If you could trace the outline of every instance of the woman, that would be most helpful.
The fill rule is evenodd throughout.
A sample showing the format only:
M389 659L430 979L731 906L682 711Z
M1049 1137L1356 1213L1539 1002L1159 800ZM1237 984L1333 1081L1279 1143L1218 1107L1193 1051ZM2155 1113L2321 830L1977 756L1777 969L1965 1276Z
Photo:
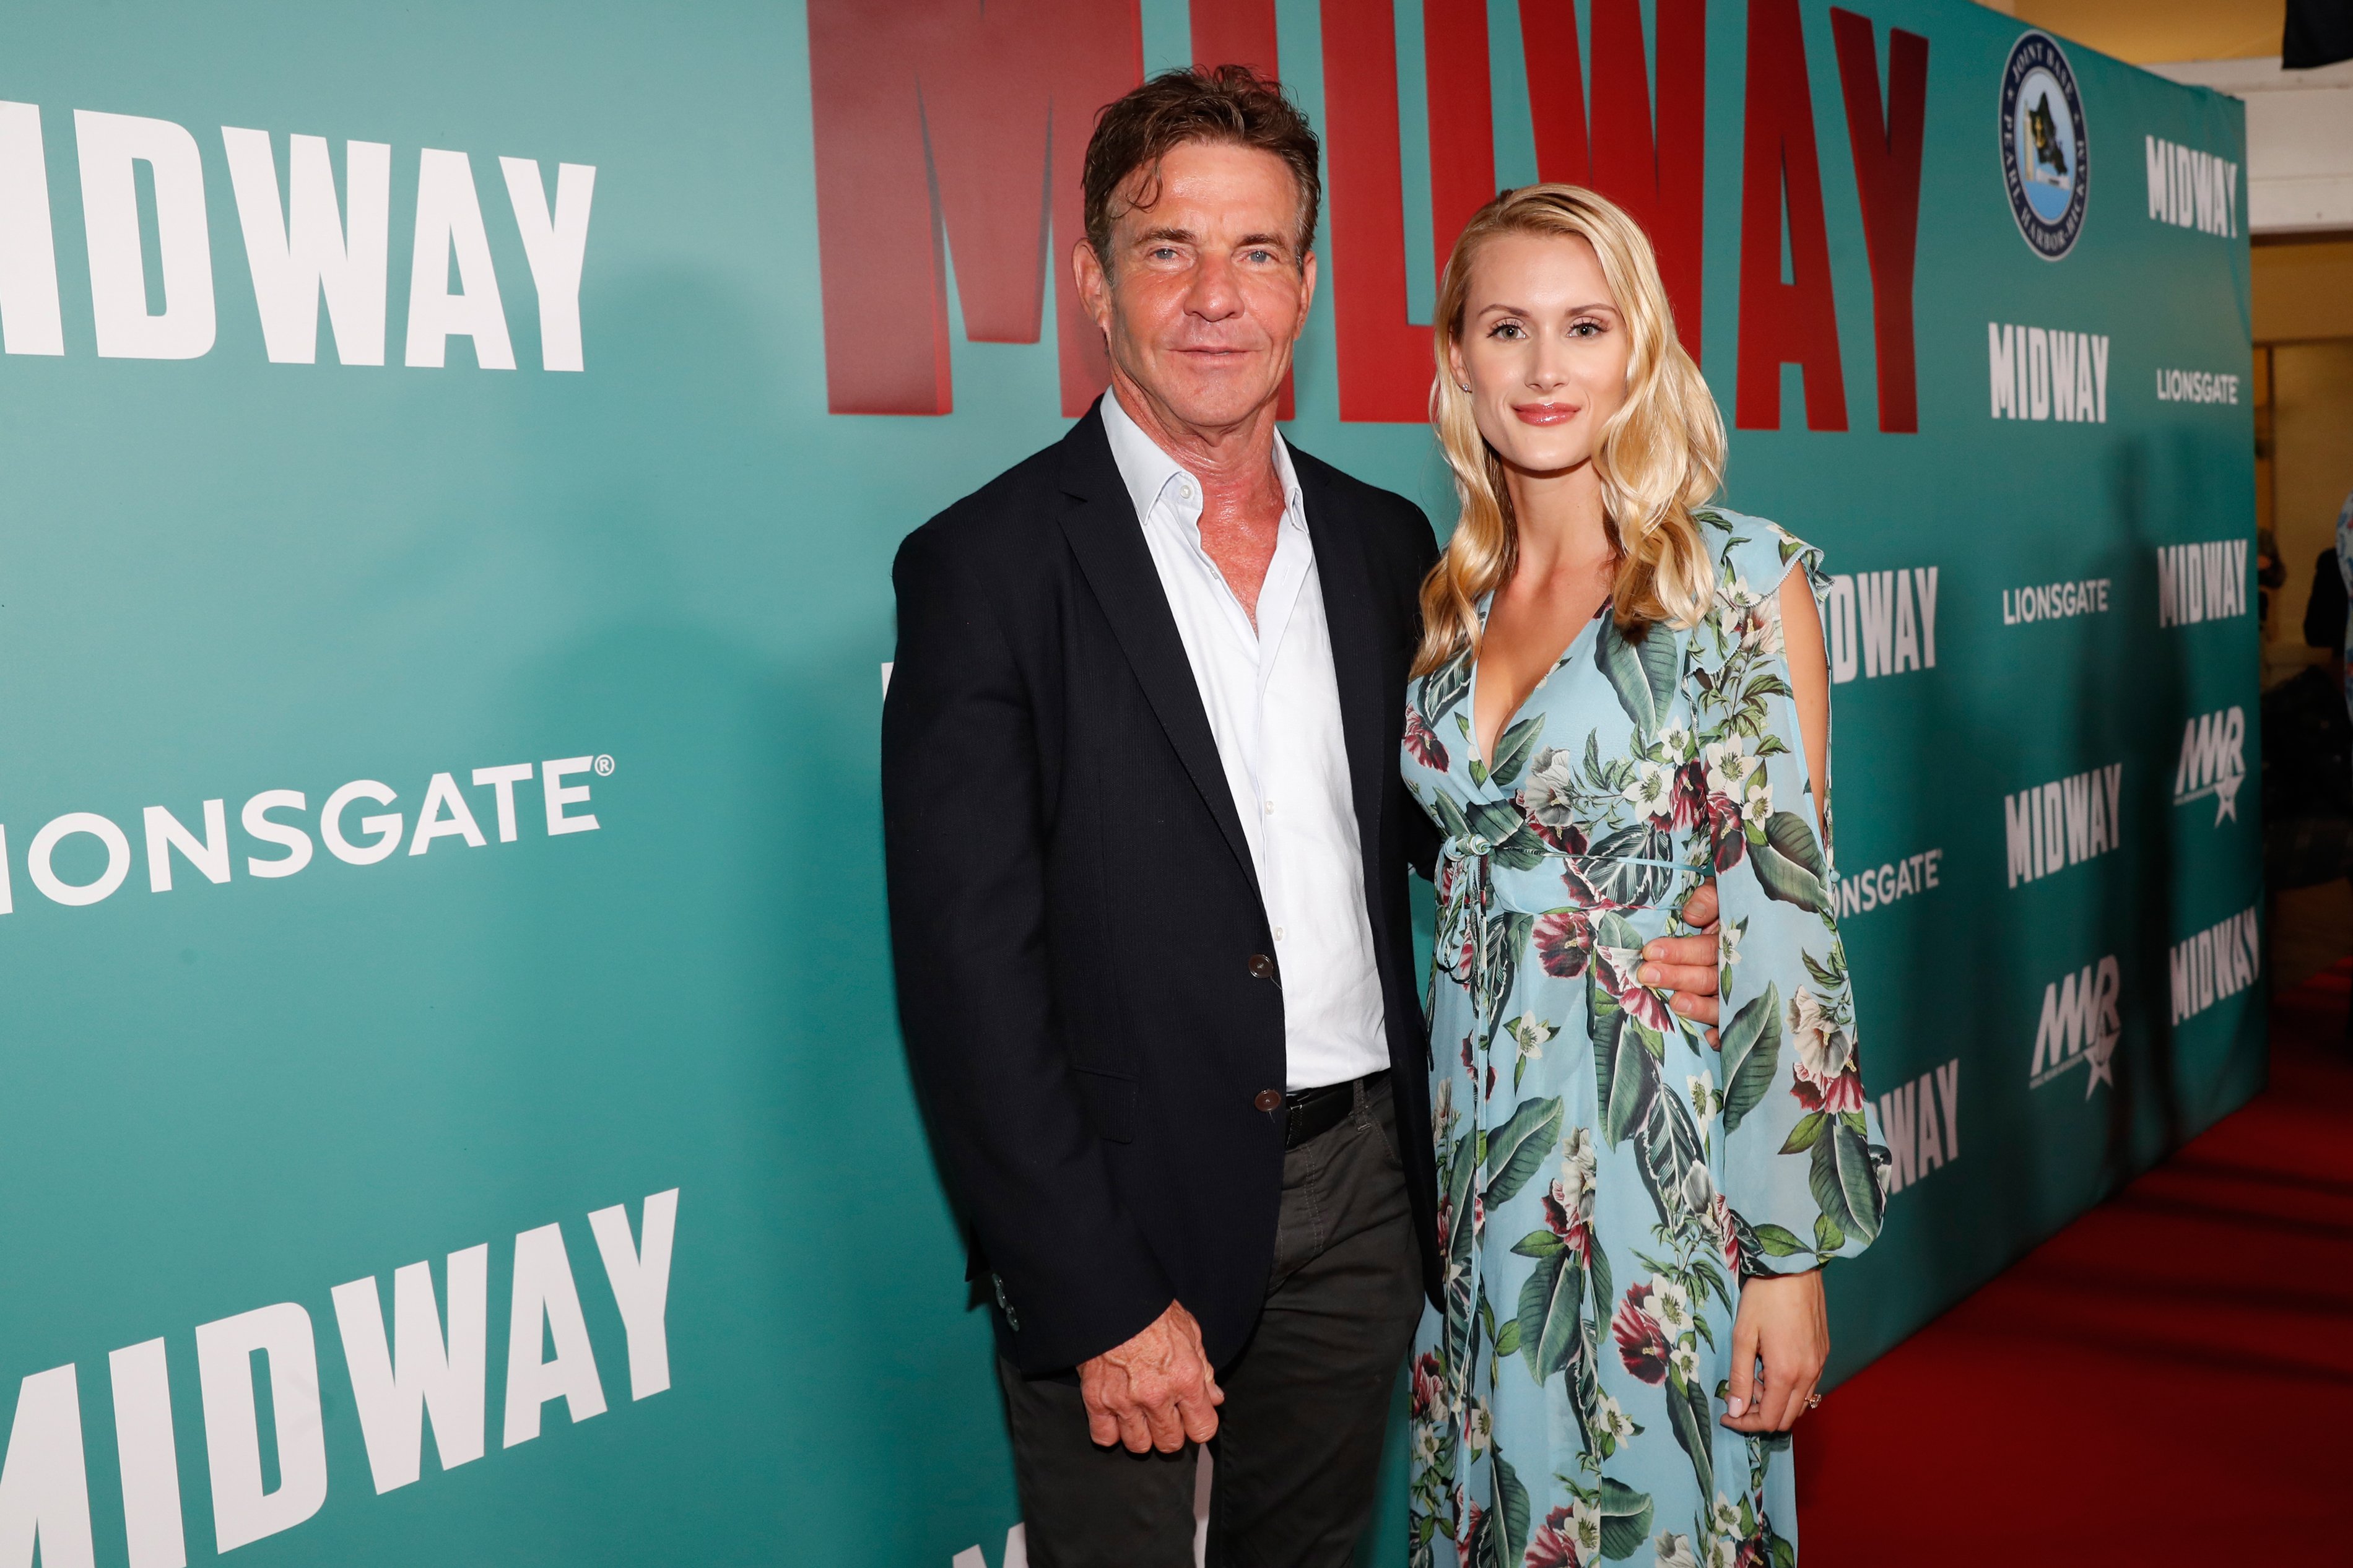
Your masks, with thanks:
M1863 1093L1829 861L1828 681L1817 552L1770 523L1704 505L1717 488L1725 446L1718 410L1675 333L1649 242L1624 212L1588 191L1553 184L1505 192L1474 216L1452 250L1439 303L1432 418L1462 499L1457 531L1423 588L1425 631L1409 698L1403 765L1410 788L1446 834L1430 1021L1446 1310L1416 1347L1414 1561L1552 1567L1630 1559L1686 1568L1794 1563L1796 1519L1787 1432L1814 1396L1828 1342L1820 1264L1862 1249L1881 1226L1880 1149ZM1725 1026L1715 1043L1637 978L1642 944L1674 931L1671 910L1711 872L1720 883Z

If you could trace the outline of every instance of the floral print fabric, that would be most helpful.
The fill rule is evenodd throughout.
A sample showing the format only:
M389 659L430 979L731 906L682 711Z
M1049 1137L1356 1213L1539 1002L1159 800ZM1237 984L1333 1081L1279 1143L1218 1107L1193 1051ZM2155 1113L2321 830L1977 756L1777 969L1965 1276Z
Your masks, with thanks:
M1659 625L1630 639L1605 612L1584 628L1483 759L1472 735L1476 670L1466 655L1409 688L1402 765L1410 789L1444 832L1430 1017L1445 1310L1424 1322L1412 1373L1412 1562L1484 1568L1567 1568L1621 1560L1675 1568L1789 1568L1797 1554L1788 1437L1752 1437L1720 1427L1740 1282L1858 1253L1880 1230L1885 1155L1862 1085L1827 833L1818 836L1784 653L1778 593L1788 570L1804 570L1820 602L1820 553L1768 523L1724 510L1698 514L1717 574L1709 616L1691 632ZM1683 930L1672 912L1706 875L1719 880L1725 1024L1716 1047L1635 978L1644 942Z

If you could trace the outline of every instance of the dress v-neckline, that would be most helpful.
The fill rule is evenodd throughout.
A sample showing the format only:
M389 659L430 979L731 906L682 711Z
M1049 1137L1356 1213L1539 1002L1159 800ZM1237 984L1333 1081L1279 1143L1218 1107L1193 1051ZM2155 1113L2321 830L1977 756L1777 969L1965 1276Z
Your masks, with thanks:
M1577 629L1554 662L1514 709L1504 715L1496 738L1501 742L1550 680L1572 661L1579 647L1610 609L1611 598L1606 596L1588 621ZM1479 772L1473 784L1492 785L1491 765L1481 740L1477 701L1483 654L1473 653L1465 699L1469 720L1466 750L1468 760L1478 764ZM1493 592L1482 597L1478 606L1482 641L1492 606Z

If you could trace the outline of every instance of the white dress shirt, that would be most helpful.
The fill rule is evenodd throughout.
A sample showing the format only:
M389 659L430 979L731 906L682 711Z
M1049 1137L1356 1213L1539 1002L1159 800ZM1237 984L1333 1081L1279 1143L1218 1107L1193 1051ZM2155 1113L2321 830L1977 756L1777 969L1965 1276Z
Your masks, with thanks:
M1284 1006L1287 1089L1296 1090L1343 1082L1388 1067L1384 1006L1366 910L1361 856L1328 626L1302 496L1285 444L1277 433L1272 451L1285 498L1277 546L1257 601L1255 626L1201 542L1202 485L1139 428L1113 393L1102 398L1103 421L1186 650L1248 843L1275 945Z

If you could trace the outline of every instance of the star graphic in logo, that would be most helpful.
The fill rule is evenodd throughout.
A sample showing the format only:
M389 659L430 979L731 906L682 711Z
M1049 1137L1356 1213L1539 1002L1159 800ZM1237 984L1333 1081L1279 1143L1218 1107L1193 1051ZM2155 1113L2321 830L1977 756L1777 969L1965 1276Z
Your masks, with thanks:
M2218 827L2224 819L2235 820L2235 797L2237 790L2247 776L2242 773L2218 777L2213 786L2218 807L2216 822Z
M2103 1031L2087 1045L2084 1055L2089 1067L2086 1088L2086 1100L2090 1099L2094 1090L2104 1081L2115 1088L2112 1058L2119 1038L2119 1034Z

